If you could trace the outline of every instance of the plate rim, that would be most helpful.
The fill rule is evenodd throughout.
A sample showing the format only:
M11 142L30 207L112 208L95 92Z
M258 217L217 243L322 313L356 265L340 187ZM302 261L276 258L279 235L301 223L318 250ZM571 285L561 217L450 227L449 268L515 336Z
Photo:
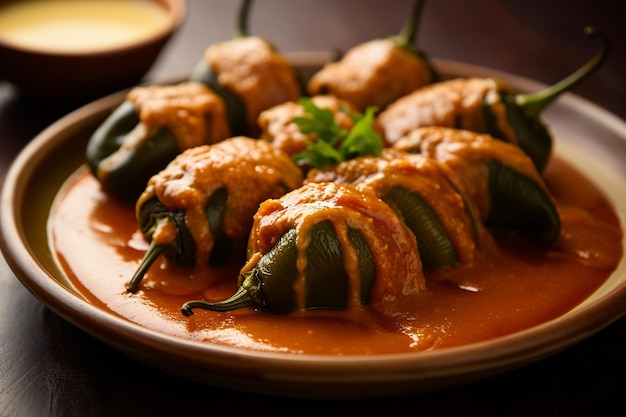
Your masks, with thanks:
M25 237L20 227L21 213L15 211L13 200L21 201L31 176L19 177L27 165L40 163L54 149L61 146L67 140L62 134L67 127L90 118L101 117L122 100L125 90L97 100L79 108L50 125L25 146L11 164L2 180L0 202L3 209L0 213L0 247L7 263L18 279L37 299L63 318L107 344L140 361L177 375L219 386L274 395L277 387L288 388L279 395L302 397L314 396L346 398L354 396L353 387L388 385L378 396L419 392L429 388L416 383L440 380L444 387L456 385L450 378L463 382L465 377L471 381L554 354L584 339L626 315L626 280L599 299L565 316L498 339L461 346L414 353L344 356L316 355L299 355L256 351L183 339L146 328L100 309L74 294L56 281L55 277L44 270L30 247L8 244L13 241L21 242ZM444 60L434 60L443 73L487 75L503 79L522 89L544 88L543 84L520 76L476 65ZM581 106L592 113L591 119L600 118L626 140L626 123L608 111L572 93L566 93L560 100L562 105ZM259 375L264 380L256 385L239 385L245 373ZM183 368L189 365L201 365L201 369L187 373ZM164 353L170 356L158 366L154 361ZM600 300L611 306L610 310L599 311ZM319 389L319 393L303 393L303 389L312 387ZM526 340L529 333L544 335L532 341ZM494 348L485 352L486 344ZM225 367L225 361L235 362Z

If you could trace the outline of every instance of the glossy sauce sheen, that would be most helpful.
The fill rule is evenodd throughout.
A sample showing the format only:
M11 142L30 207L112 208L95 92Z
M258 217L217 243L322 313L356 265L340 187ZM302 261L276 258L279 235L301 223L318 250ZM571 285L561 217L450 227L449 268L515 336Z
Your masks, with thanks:
M138 293L127 295L125 287L148 245L137 227L133 206L109 198L86 170L80 170L59 196L49 223L51 242L61 264L70 280L89 302L138 324L180 337L249 349L279 352L342 355L410 352L462 345L507 335L559 317L579 304L604 282L614 269L622 255L622 233L617 215L601 192L565 162L553 160L545 173L546 182L558 201L563 223L561 236L554 246L544 250L526 239L497 238L503 254L483 265L437 271L427 275L427 290L420 302L398 317L376 316L367 309L347 311L304 311L287 315L274 315L247 309L224 313L199 310L189 318L180 313L181 304L191 299L222 299L234 293L241 260L219 269L188 270L158 260L145 278ZM220 284L208 284L216 275L223 277Z

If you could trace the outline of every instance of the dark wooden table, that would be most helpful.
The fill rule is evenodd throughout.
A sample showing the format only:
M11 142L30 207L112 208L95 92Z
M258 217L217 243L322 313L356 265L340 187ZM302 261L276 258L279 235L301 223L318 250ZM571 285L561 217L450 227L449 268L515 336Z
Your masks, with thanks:
M626 369L626 318L620 320L579 344L534 364L482 381L446 390L399 398L352 401L314 401L269 397L225 390L181 379L147 367L118 353L55 315L23 288L4 261L0 259L0 416L79 416L248 415L267 413L274 415L389 415L403 412L432 416L460 415L471 416L613 415L608 410L623 410ZM602 69L573 91L626 120L626 37L624 27L626 3L618 0L593 1L589 0L476 0L470 1L431 0L426 7L419 35L421 46L434 57L461 61L500 69L550 84L570 73L597 52L597 44L583 36L583 26L594 23L613 38L613 53ZM357 43L397 32L409 1L389 0L257 0L249 29L256 34L270 39L283 51L345 49ZM231 23L236 3L217 0L190 0L188 20L148 75L147 80L157 81L188 72L209 43L228 39L233 32ZM0 175L4 174L13 158L34 135L78 106L42 105L23 99L8 83L0 81Z

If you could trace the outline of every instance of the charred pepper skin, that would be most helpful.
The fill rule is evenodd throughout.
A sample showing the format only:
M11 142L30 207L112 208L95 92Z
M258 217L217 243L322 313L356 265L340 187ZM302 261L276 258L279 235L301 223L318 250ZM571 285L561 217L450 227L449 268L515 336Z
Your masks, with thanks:
M86 160L94 176L108 193L126 200L135 199L140 195L150 177L161 170L182 151L191 147L218 142L230 136L224 112L224 103L215 93L202 84L187 82L171 85L156 85L134 88L127 93L125 99L102 123L92 134L86 146Z
M148 137L139 147L125 152L113 166L107 168L105 173L101 169L101 164L109 157L119 151L128 133L140 122L133 103L129 101L125 101L98 127L91 137L86 148L86 161L92 173L108 192L123 199L132 199L137 197L141 192L150 176L164 167L180 152L177 140L172 132L166 128L161 128Z

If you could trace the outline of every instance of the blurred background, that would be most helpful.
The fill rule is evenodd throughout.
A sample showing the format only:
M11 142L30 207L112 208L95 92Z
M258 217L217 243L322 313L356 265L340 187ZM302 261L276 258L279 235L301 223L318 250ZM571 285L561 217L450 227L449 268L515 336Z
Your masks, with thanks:
M550 85L562 79L580 67L599 51L599 40L587 38L582 31L586 25L595 25L608 34L612 41L612 52L603 66L571 91L626 121L626 31L623 26L626 15L626 0L471 0L428 0L425 4L417 36L417 44L433 58L457 61L501 70ZM282 52L289 54L305 51L344 51L362 42L399 33L413 0L255 0L250 13L249 32L269 40ZM187 13L184 23L166 45L143 81L154 83L180 78L188 74L210 44L233 38L239 1L215 0L187 0ZM53 122L85 103L35 103L22 97L15 88L1 77L2 65L0 61L0 177L24 144ZM46 69L41 68L42 77L46 77Z
M593 56L599 50L599 41L585 37L582 29L587 25L595 25L607 33L613 41L611 56L601 69L577 87L573 91L626 119L626 31L624 27L626 15L626 0L474 0L470 1L448 0L428 0L424 7L417 40L418 45L433 57L486 66L510 72L548 84L552 84L568 75ZM256 0L251 11L249 31L273 42L282 52L345 50L361 42L397 34L413 1L406 0ZM234 34L234 19L239 2L219 0L188 0L187 22L169 44L149 75L152 80L187 72L210 43L229 39Z

